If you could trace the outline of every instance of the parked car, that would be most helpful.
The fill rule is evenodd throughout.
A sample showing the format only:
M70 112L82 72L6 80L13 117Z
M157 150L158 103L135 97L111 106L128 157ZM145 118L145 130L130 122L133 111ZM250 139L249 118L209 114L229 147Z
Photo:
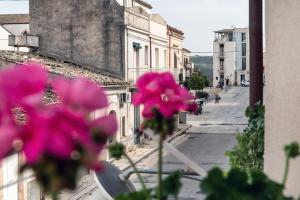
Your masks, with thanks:
M250 81L248 80L244 80L241 82L241 86L244 87L249 87L250 85Z

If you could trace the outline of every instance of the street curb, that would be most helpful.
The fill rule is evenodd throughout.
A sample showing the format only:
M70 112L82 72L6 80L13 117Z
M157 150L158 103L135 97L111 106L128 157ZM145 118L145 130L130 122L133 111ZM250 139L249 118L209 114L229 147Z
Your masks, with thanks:
M166 140L169 143L173 141L177 138L183 135L185 135L185 132L193 126L191 125L187 125L178 131L172 136ZM158 147L155 147L154 149L141 156L140 158L134 161L134 164L136 164L147 158L148 158L158 150ZM124 171L125 171L131 168L131 167L130 163L129 165L119 170Z

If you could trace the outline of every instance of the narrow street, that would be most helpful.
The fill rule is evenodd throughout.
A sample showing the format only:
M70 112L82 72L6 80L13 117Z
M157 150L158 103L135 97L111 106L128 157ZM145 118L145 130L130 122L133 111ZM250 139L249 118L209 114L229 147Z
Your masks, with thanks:
M242 131L245 127L248 119L244 116L244 112L248 104L249 94L249 88L238 88L233 88L226 93L220 93L221 99L220 105L213 102L204 105L203 114L198 116L193 115L189 116L188 123L192 125L192 126L176 146L176 148L199 165L206 170L208 170L216 166L226 169L229 167L228 162L228 158L224 155L226 151L231 149L235 142L235 134ZM180 199L204 199L199 189L199 182L191 180L184 179L182 191L180 195ZM164 160L164 170L166 171L178 169L186 169L188 168L170 154L166 153ZM140 163L139 168L145 169L151 166L151 170L156 168L156 155L153 156ZM150 186L156 186L156 176L150 175L144 176L146 183Z

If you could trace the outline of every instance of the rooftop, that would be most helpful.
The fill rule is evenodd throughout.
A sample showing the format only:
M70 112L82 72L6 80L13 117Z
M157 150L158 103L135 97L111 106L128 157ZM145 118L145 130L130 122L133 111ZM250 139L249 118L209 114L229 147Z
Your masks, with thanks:
M152 5L143 0L135 0L136 2L150 9L152 9Z
M184 52L191 53L191 51L185 48L182 49Z
M37 55L37 54L25 52L0 51L0 60L4 60L4 61L12 63L21 64L25 62L36 62L40 63L45 66L50 73L63 76L69 78L84 77L102 85L105 87L112 87L125 86L130 85L123 80L113 77L107 74L102 74L93 72L83 67L78 66L71 63L60 62L60 61L53 59Z
M241 27L243 28L233 27L235 28L225 29L220 30L216 31L213 32L217 33L227 33L240 30L246 30L249 28L247 27Z
M0 24L29 24L30 20L30 18L29 14L2 14L4 15L0 15Z
M168 25L167 24L167 29L170 31L174 32L181 35L184 35L184 32L172 26Z
M216 33L225 33L232 32L235 30L233 29L221 29L223 30L213 31Z

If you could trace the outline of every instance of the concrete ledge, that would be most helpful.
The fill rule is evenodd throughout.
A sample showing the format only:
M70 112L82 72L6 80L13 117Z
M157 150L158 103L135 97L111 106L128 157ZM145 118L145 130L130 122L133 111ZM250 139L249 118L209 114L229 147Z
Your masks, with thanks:
M188 129L192 127L192 125L178 125L178 129L176 133L174 135L167 139L167 142L171 143L175 143L179 141L181 136L185 135L185 133ZM155 153L158 149L158 147L156 144L155 147L148 151L144 154L135 159L133 159L135 164L136 164L149 157ZM131 167L126 160L126 164L124 165L120 165L116 164L116 166L120 168L120 170L125 171L131 168ZM114 163L114 161L110 162L113 163Z

